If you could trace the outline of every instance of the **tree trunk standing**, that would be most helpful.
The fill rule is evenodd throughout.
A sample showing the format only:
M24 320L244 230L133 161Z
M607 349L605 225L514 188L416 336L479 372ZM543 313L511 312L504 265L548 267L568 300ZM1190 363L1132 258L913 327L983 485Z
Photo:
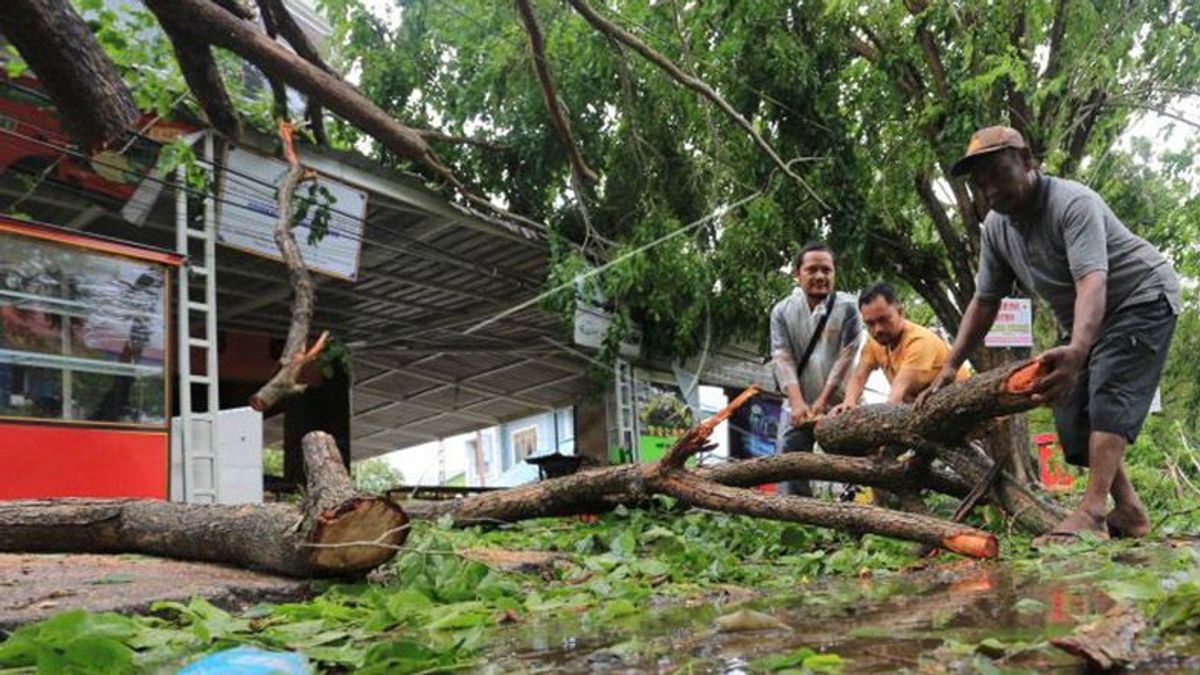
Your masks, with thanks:
M1030 451L1030 438L1028 420L1025 414L1020 413L997 419L982 438L983 445L989 457L1004 464L1004 468L1015 480L1024 484L1033 484L1037 479L1037 473ZM1027 348L1011 348L1001 349L981 347L973 360L981 371L1004 367L1010 364L1028 360L1032 351Z
M34 72L54 103L68 132L87 151L105 148L126 137L140 116L128 89L92 33L67 0L9 0L0 11L0 31L15 47Z
M305 457L308 474L308 497L303 508L288 504L202 505L146 500L107 500L75 499L0 502L0 550L14 552L136 553L234 565L297 577L330 576L359 576L390 559L406 539L408 519L403 510L386 500L355 493L331 436L316 431L305 438Z

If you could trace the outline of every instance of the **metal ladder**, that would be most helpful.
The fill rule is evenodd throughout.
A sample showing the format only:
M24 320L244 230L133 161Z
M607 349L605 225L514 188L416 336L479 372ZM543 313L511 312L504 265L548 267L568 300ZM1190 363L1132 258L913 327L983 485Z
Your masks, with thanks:
M219 503L217 432L219 401L217 350L216 301L215 206L211 186L203 201L202 228L194 228L191 224L185 167L179 167L176 174L176 251L186 258L177 291L178 322L177 333L178 358L181 467L183 501L189 503ZM204 162L213 176L214 146L213 136L210 131L203 136ZM193 372L191 353L193 348L201 350L205 355L203 372ZM206 391L204 410L197 412L192 394L194 384ZM190 282L194 276L204 281L202 299L193 299ZM193 337L193 332L200 332L204 337Z
M615 445L622 449L622 453L631 461L637 460L638 435L637 430L637 417L635 391L635 379L632 365L626 359L618 357L614 364L614 388L613 405L610 410L615 421Z

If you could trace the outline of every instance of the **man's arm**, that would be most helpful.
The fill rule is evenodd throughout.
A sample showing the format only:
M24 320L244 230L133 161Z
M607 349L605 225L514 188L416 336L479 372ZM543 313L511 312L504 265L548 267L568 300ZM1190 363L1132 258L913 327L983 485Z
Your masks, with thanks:
M864 355L847 384L844 400L830 411L830 415L836 415L857 407L871 371L874 370L874 364Z
M1107 272L1103 270L1094 270L1075 280L1076 294L1073 325L1069 344L1053 348L1044 352L1036 358L1046 374L1033 383L1033 401L1047 402L1056 400L1067 392L1085 363L1098 334L1106 309Z
M919 370L912 368L901 368L892 382L890 388L887 402L891 404L902 404L914 397L918 393L919 385Z

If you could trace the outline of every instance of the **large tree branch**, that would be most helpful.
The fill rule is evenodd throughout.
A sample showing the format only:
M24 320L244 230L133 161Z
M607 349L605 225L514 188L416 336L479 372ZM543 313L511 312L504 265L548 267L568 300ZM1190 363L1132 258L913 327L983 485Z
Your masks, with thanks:
M168 34L178 63L189 88L199 103L210 125L233 143L237 143L241 135L241 123L208 44L196 42L186 36Z
M538 229L544 229L543 225L493 204L467 187L436 155L418 131L395 120L350 85L318 66L298 57L260 31L254 23L238 19L207 0L143 0L168 33L179 33L224 48L241 56L268 75L276 77L310 97L317 97L331 110L382 144L385 148L399 157L420 164L457 191L469 202L487 210Z
M1051 29L1049 45L1047 55L1047 65L1043 75L1043 81L1048 83L1057 77L1061 69L1062 61L1062 45L1070 0L1057 0ZM1062 94L1051 89L1044 98L1038 118L1038 128L1048 130L1051 126L1051 118L1062 99Z
M1072 124L1073 130L1071 134L1066 156L1060 169L1061 173L1066 176L1073 175L1084 155L1094 127L1103 109L1108 94L1102 89L1096 88L1090 94L1087 100L1077 107L1077 116L1072 116L1076 121Z
M104 148L123 138L137 122L139 112L126 85L90 30L68 0L10 0L0 11L0 31L11 42L37 75L42 85L57 108L68 133L87 151Z
M278 189L277 202L278 213L274 233L274 238L288 271L294 296L291 311L291 322L280 360L280 370L250 398L251 407L259 411L270 410L282 400L304 391L305 387L297 382L301 369L316 359L324 345L328 334L323 334L314 347L308 348L307 343L315 302L315 287L294 236L292 202L295 190L303 179L315 177L305 171L295 152L291 124L285 120L280 120L280 134L288 169Z
M279 78L267 75L267 79L272 92L273 108L272 114L276 121L289 120L289 105L286 86ZM272 6L264 0L258 0L261 17L267 35L273 39L278 39L278 29Z
M1040 140L1042 130L1037 128L1034 115L1023 92L1013 77L1006 77L1006 99L1011 125L1019 131L1029 144L1035 157L1043 156ZM1026 22L1026 13L1022 0L1010 0L1009 7L1012 17L1009 32L1009 43L1013 50L1022 56L1022 63L1030 70L1028 51L1025 44Z
M585 162L573 137L570 124L565 115L555 87L554 81L546 60L544 38L536 16L528 0L516 0L517 11L529 39L530 50L534 72L538 80L544 104L549 115L551 123L568 158L572 172L579 183L593 185L599 181L599 177Z
M914 184L925 210L933 221L947 251L951 266L955 273L957 283L953 285L956 300L960 306L965 306L974 294L973 271L971 265L972 259L968 244L963 240L963 236L956 229L948 216L942 203L934 191L931 177L927 175L916 175L914 179Z
M731 106L724 98L705 82L683 71L673 62L618 25L601 16L584 0L566 0L574 9L599 31L636 51L667 74L678 83L698 93L713 103L728 117L741 127L753 140L756 145L768 156L778 169L798 183L822 208L827 206L806 181L792 170L789 164L782 159L765 139L756 131L751 123Z

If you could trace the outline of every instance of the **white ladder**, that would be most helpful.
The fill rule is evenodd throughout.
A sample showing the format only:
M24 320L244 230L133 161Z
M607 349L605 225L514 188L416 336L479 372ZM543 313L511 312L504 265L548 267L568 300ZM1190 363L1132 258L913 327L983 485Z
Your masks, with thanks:
M179 437L183 501L189 503L219 503L217 433L219 403L216 304L215 206L212 193L216 186L211 184L203 202L202 225L199 229L192 227L189 214L185 167L179 167L176 174L176 251L185 258L177 289L178 325L177 330L180 428ZM205 166L215 181L213 135L209 131L203 135ZM204 410L196 410L192 394L193 385L201 386L206 392ZM205 354L203 372L193 372L191 354L193 347ZM203 280L203 299L194 299L190 286L193 276ZM193 337L193 327L201 328L202 338Z
M615 422L615 445L628 452L630 456L635 462L638 458L638 439L634 373L632 365L626 359L619 357L614 362L614 388L613 405L610 409Z

